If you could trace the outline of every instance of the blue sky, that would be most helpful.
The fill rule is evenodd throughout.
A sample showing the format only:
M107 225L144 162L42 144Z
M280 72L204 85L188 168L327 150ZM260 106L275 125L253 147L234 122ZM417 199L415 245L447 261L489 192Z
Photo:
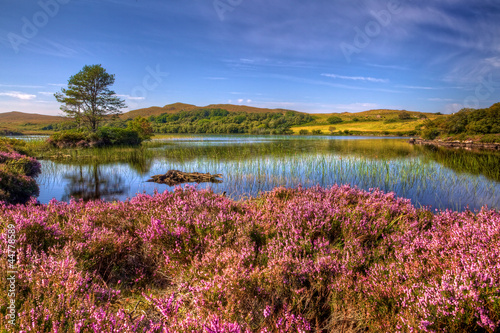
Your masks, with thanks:
M0 112L19 111L55 115L61 112L53 94L66 85L69 77L82 69L84 65L100 64L117 77L112 90L125 99L129 110L178 102L200 105L227 103L273 108L285 108L308 112L352 112L383 108L450 113L465 107L484 107L500 101L500 4L497 0L383 0L300 0L179 0L175 1L145 0L1 0L0 5Z

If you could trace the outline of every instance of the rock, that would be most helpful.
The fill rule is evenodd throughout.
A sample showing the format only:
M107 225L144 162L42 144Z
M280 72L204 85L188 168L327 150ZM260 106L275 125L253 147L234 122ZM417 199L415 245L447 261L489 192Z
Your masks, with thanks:
M209 173L204 173L206 174L196 172L192 173L183 172L178 170L169 170L166 174L160 175L155 175L150 178L147 182L153 182L162 184L166 184L170 186L178 185L182 183L190 183L194 182L199 183L207 182L218 183L222 183L222 180L217 178L222 178L222 174L216 174L212 175Z

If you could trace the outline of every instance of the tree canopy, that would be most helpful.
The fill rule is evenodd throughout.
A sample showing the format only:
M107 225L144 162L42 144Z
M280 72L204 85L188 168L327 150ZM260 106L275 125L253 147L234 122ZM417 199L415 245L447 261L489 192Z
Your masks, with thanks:
M78 126L85 126L94 132L98 129L99 125L106 116L115 116L121 113L120 109L126 107L124 101L116 96L115 92L108 88L114 84L115 78L114 74L110 74L100 65L87 65L79 72L69 78L67 89L63 88L59 92L54 95L58 102L63 103L61 110L65 112L68 116L74 119Z

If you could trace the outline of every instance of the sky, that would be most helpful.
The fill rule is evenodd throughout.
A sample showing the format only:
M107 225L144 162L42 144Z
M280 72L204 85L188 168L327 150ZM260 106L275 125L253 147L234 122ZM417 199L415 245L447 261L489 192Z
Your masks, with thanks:
M0 2L0 112L16 111L54 115L63 114L53 94L67 86L68 79L86 65L101 64L116 80L112 88L129 106L124 111L179 102L201 106L226 103L271 108L282 108L313 113L356 112L372 109L402 109L415 111L453 113L464 107L478 108L490 106L500 100L500 1L494 0L251 0L5 0Z

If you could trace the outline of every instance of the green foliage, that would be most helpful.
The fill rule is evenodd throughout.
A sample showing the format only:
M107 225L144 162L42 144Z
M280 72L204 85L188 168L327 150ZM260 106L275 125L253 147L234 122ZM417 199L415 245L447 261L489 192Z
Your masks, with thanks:
M398 115L398 118L401 120L408 120L412 118L410 113L404 111L402 112Z
M58 148L79 147L83 148L88 147L122 146L135 146L141 144L142 140L140 134L135 130L129 128L107 127L101 127L97 132L93 132L82 130L70 130L56 133L50 136L47 142L51 145Z
M113 127L101 127L97 133L100 139L104 141L104 145L107 146L111 145L112 146L122 145L129 146L139 145L142 141L137 131L130 129L125 129Z
M336 116L332 116L327 119L327 120L329 124L335 124L343 122L343 121L340 117Z
M440 118L433 121L425 121L425 129L422 133L422 137L427 138L436 138L439 134L448 135L455 135L459 134L474 135L496 134L500 132L500 103L496 103L489 108L483 109L463 109L456 113L445 118Z
M319 129L315 130L312 130L312 134L315 135L321 135L322 133L323 132Z
M126 107L123 100L117 97L114 91L110 90L109 86L113 85L115 80L114 75L108 74L104 68L100 65L94 65L90 66L84 66L82 70L69 78L67 89L62 88L60 92L54 95L58 102L63 103L61 110L65 112L69 117L73 118L78 127L82 125L95 132L98 128L103 119L110 115L116 115L121 113L120 109Z
M153 129L150 123L146 118L142 117L138 116L140 117L137 117L133 120L127 123L127 129L137 132L139 137L142 141L146 140L150 140L153 134Z
M23 143L18 140L0 138L0 201L14 204L21 203L26 203L30 198L39 195L39 190L38 185L34 179L40 172L41 168L40 163L33 158L27 156L19 153L19 151L24 153L24 149L20 149L16 152L16 147L24 147Z
M484 136L480 139L481 142L486 143L500 143L500 136L498 135L489 134Z
M435 128L425 128L427 129L423 130L421 135L422 137L423 138L427 140L432 140L439 136L440 132Z
M299 135L308 135L309 133L310 132L306 129L302 129L300 130L299 131Z
M281 113L258 113L232 112L222 109L211 109L207 108L189 111L182 111L175 113L166 113L153 118L154 122L153 127L154 131L158 133L196 133L219 134L241 133L248 134L291 134L290 126L301 125L312 121L314 119L310 115L289 111Z

